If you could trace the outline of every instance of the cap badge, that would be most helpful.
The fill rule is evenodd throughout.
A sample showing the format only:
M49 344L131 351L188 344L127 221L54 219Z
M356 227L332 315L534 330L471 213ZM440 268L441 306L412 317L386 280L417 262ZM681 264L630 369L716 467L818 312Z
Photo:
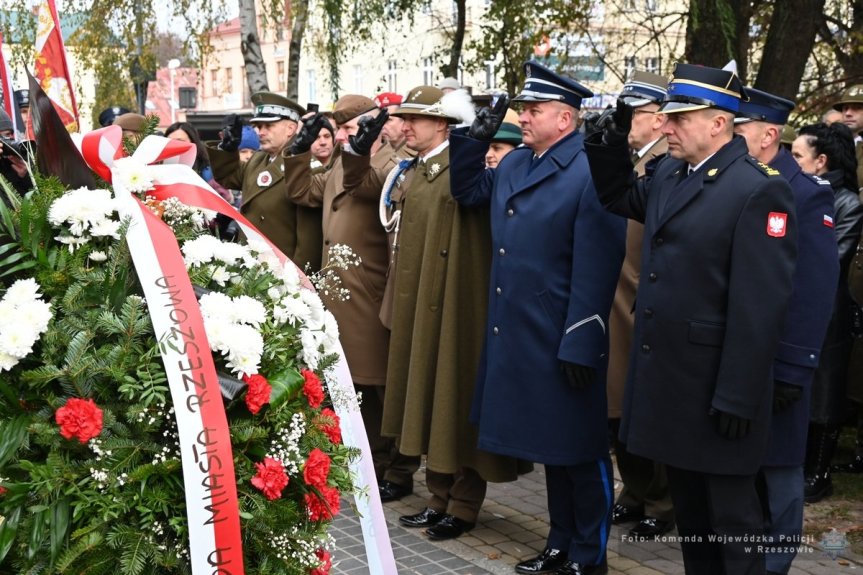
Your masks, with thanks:
M779 212L771 212L768 214L767 225L767 235L773 237L784 237L786 233L787 214Z
M863 87L859 86L855 86L848 92L848 96L854 96L863 95Z
M260 187L264 187L268 186L272 183L273 177L267 170L258 174L257 181L257 185Z
M423 92L422 90L418 90L411 98L411 100L417 100L419 97Z
M433 177L434 176L441 170L441 167L439 163L434 163L429 167L428 171L429 175Z

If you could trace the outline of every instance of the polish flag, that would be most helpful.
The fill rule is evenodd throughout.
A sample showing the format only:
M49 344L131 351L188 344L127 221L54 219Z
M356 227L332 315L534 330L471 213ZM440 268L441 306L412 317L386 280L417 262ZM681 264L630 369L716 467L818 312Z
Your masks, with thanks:
M14 89L12 83L11 71L2 53L3 39L3 35L0 31L0 91L2 91L2 105L4 110L11 119L16 137L24 131L22 126L19 125L19 115L16 109L17 108L14 95Z
M53 104L67 130L71 132L78 132L78 112L75 100L58 17L54 0L42 0L38 12L38 25L35 45L36 51L35 76Z

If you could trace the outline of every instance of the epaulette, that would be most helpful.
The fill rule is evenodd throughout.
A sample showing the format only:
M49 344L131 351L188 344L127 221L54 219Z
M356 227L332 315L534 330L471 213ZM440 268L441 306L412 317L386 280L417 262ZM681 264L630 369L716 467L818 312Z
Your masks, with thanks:
M779 176L781 175L779 171L760 161L751 156L747 156L747 161L754 166L763 173L768 176Z
M802 172L805 176L812 180L815 183L819 185L832 186L829 181L818 176L813 174L809 174L804 172Z

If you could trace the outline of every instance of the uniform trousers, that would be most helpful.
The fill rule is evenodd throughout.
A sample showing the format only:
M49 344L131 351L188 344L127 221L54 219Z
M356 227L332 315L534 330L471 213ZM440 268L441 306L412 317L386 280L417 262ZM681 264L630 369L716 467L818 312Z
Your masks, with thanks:
M651 517L662 521L673 522L674 518L673 506L669 492L667 474L665 465L629 452L618 437L619 419L612 424L614 435L614 452L623 487L615 502L628 508L643 509L645 517Z
M613 496L613 473L610 458L606 457L595 461L566 466L545 465L548 507L550 520L550 527L547 544L550 548L568 551L568 559L585 565L598 565L605 559L607 543L610 531Z
M765 563L763 551L758 546L763 540L764 519L760 500L757 492L755 475L723 475L704 473L667 466L670 488L682 549L685 571L689 575L765 575Z
M427 505L431 509L440 513L446 513L469 523L476 523L487 489L487 483L473 468L463 467L453 474L436 472L426 468L426 481L427 487L432 494Z
M787 574L796 555L797 547L802 544L803 513L804 507L804 474L802 466L786 466L784 467L763 467L759 472L757 485L765 512L764 531L765 559L767 572Z
M413 487L413 476L420 464L420 457L405 455L399 452L397 439L381 435L385 386L354 385L357 392L362 392L362 398L360 410L370 447L376 478L379 482L385 480L406 488L412 491Z

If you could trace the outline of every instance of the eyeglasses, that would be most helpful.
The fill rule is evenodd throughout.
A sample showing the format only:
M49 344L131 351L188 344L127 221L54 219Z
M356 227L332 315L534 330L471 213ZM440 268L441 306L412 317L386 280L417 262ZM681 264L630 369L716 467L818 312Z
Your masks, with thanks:
M640 110L637 109L633 110L633 115L638 114L649 114L654 115L658 113L657 111L644 110Z

